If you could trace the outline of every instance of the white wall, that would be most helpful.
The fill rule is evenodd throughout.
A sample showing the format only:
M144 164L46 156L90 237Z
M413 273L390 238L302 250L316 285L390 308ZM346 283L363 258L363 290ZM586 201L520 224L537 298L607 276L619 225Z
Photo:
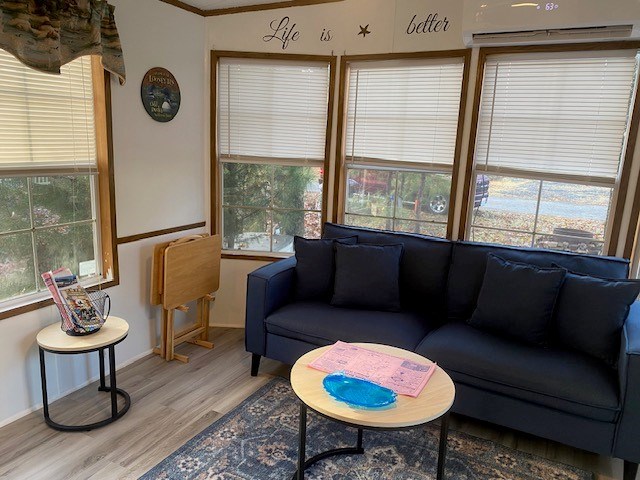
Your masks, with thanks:
M118 236L126 236L205 220L205 134L204 121L208 114L204 86L205 76L205 36L204 19L156 0L110 0L116 7L116 18L123 46L127 71L127 82L124 87L112 82L113 133ZM39 329L58 320L58 314L52 307L0 321L0 381L3 393L0 397L0 425L5 424L41 404L40 374L35 337ZM118 248L121 285L107 290L112 299L112 314L127 319L131 328L128 338L116 348L118 364L122 365L147 354L155 344L158 330L157 320L160 315L158 308L149 306L149 273L153 244L191 233L198 233L201 229L122 245ZM180 110L174 120L165 124L155 122L146 113L140 99L140 84L145 71L154 66L165 67L173 73L180 85L182 98ZM47 355L49 395L54 398L79 387L97 375L97 354L65 356Z
M204 23L202 18L156 0L113 0L112 4L116 6L116 19L123 47L128 81L122 88L114 80L112 84L113 138L114 136L118 235L122 237L144 232L205 221L203 177L205 101L203 97L205 51L203 45ZM163 123L154 121L141 106L140 84L146 71L154 67L164 67L173 73L181 89L181 106L176 116L171 122Z

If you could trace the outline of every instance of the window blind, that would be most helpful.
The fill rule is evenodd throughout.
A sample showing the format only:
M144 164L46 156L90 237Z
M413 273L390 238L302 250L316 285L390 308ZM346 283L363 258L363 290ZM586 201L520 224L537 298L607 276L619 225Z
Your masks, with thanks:
M489 56L486 62L477 133L476 162L478 169L497 172L509 170L599 178L615 182L625 147L637 78L637 51L602 51L582 54L573 52L561 55Z
M325 148L329 87L329 65L324 63L307 63L288 61L269 61L237 59L221 59L219 63L218 76L218 145L220 156L226 160L244 157L256 157L268 159L324 160Z
M29 169L67 167L79 168L96 166L96 156L94 114L91 63L90 57L82 57L62 67L62 75L43 74L25 66L7 52L0 50L0 168L15 169Z
M452 166L454 158L462 87L464 61L459 59L389 62L371 62L355 63L350 66L346 142L346 156L348 161L385 160Z

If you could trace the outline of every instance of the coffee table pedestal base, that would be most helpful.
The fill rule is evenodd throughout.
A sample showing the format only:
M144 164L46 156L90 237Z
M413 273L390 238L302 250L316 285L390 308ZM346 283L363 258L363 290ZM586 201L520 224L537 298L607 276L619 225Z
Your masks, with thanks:
M364 454L363 441L363 428L357 428L357 447L346 447L329 450L316 455L307 460L306 457L306 445L307 405L302 401L300 401L299 434L298 457L298 468L292 477L292 480L304 480L304 471L312 465L326 458L338 455L343 455ZM444 480L444 469L446 458L447 443L448 435L449 411L441 417L441 424L439 444L436 480ZM335 421L337 420L322 415L331 420Z

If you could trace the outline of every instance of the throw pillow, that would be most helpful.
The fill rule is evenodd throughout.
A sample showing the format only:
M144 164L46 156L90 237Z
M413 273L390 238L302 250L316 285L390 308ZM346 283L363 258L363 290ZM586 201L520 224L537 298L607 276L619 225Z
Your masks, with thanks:
M531 265L511 262L489 253L484 278L475 310L468 322L472 326L517 339L533 345L542 345L546 343L549 326L553 316L554 308L559 291L567 271L561 268L542 268Z
M640 293L640 282L636 280L615 279L606 279L569 272L560 291L555 316L555 330L559 343L602 360L612 367L616 367L620 346L620 339L622 328L629 312L630 307Z
M335 239L306 239L295 235L294 240L294 247L296 260L295 273L296 282L295 295L297 300L329 300L332 290L334 271L334 243L357 244L357 236Z
M403 251L403 245L372 245L364 244L352 245L336 244L334 293L331 302L333 306L364 308L372 310L395 311L400 311L400 290L399 286L400 272L400 262Z

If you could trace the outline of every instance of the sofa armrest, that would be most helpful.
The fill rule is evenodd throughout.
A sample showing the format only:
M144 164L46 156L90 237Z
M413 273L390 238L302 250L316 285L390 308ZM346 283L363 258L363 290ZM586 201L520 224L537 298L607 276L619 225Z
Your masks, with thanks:
M618 366L620 379L621 409L614 448L614 456L636 463L640 463L640 339L640 302L636 301L631 307L630 312L623 328L620 357Z
M278 261L260 268L249 274L247 280L245 345L248 352L260 355L265 355L265 347L266 331L264 325L265 318L288 301L291 295L294 282L294 270L296 263L295 256L287 259Z

